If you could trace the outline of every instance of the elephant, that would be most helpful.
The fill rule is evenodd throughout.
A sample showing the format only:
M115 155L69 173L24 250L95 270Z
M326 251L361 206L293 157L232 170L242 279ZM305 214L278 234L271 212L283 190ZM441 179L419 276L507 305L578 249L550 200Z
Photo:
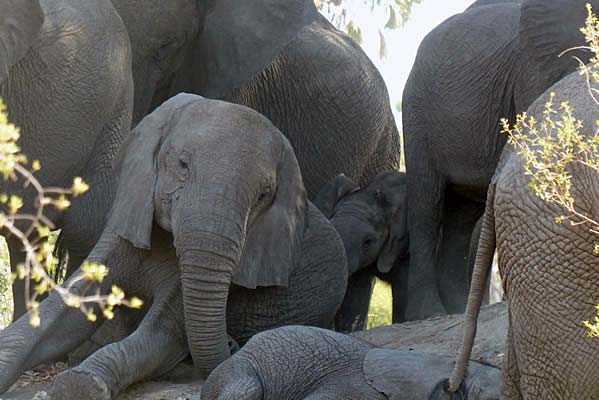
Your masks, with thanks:
M347 400L424 399L433 389L437 379L452 369L452 361L450 357L411 351L377 348L361 340L339 333L318 328L302 326L288 326L257 334L238 352L215 369L202 387L201 400L301 400L340 399ZM472 362L470 366L472 372L465 382L464 391L474 399L487 400L498 400L501 377L500 370L492 366Z
M136 85L134 123L175 94L185 92L248 106L265 115L291 142L300 165L308 194L311 200L322 186L342 172L363 185L381 171L399 169L400 144L386 86L379 72L357 43L348 36L334 28L315 8L313 0L220 0L182 0L145 2L141 6L139 0L112 0L131 36L133 52L133 73Z
M405 173L386 171L377 175L363 188L342 174L338 176L322 188L314 200L316 207L329 219L341 238L345 248L350 279L344 302L335 319L335 330L349 332L365 329L373 285L373 277L376 276L391 283L393 291L393 322L401 322L404 318L405 304L404 300L407 289L407 277L409 237L407 227L406 180Z
M30 161L39 160L43 168L34 174L43 187L71 187L76 176L81 176L91 187L90 192L72 201L72 206L65 212L52 207L45 207L45 215L62 233L64 247L68 250L72 261L78 264L85 259L99 238L114 195L114 189L111 162L120 144L129 131L133 101L133 88L130 44L126 29L109 0L80 1L74 0L3 0L0 5L0 96L6 104L10 120L23 131L18 145ZM31 214L37 193L31 188L23 188L23 182L4 180L0 185L0 192L22 196L24 205L20 212ZM25 282L18 279L13 286L14 317L25 314ZM25 260L22 244L14 237L7 237L12 269ZM24 222L19 229L29 229Z
M506 135L500 135L500 119L505 118L514 121L517 113L525 111L546 89L577 68L578 64L571 55L587 61L589 54L579 49L558 57L565 50L584 44L584 37L577 28L584 26L586 0L524 0L520 1L479 1L467 10L448 19L428 34L421 44L403 93L402 108L409 211L410 251L409 283L406 316L407 320L422 319L436 314L463 313L467 301L468 285L466 258L473 228L483 213L487 190L506 141ZM590 2L599 7L599 2Z
M289 142L265 117L246 107L189 94L179 94L166 102L143 120L129 135L115 159L115 174L119 177L115 200L102 236L89 257L90 262L109 264L112 272L99 288L105 290L116 283L135 295L137 290L151 300L150 310L135 332L120 341L100 349L73 370L68 371L55 385L60 398L88 398L88 392L100 399L110 398L131 383L164 373L190 351L197 377L204 377L230 354L229 337L241 345L258 332L288 324L301 324L329 327L343 299L347 282L347 263L342 242L330 222L307 200L298 165ZM101 320L89 324L82 313L63 304L56 293L40 304L41 328L30 328L27 314L0 334L0 392L6 391L24 370L38 364L63 356L92 336ZM74 290L82 290L90 282L81 282Z
M588 338L582 321L595 314L594 305L599 297L599 262L594 251L595 235L586 224L557 223L555 219L564 212L559 206L547 203L535 194L528 185L531 178L527 173L526 160L509 145L505 149L489 188L488 198L481 228L481 235L464 323L463 342L455 368L445 390L434 393L432 399L449 399L461 384L473 343L484 283L488 277L495 249L499 257L499 267L508 301L509 310L506 354L503 365L502 399L593 399L599 392L599 371L592 367L599 356L599 341ZM589 95L586 78L575 71L552 87L529 108L527 115L544 122L545 105L554 92L557 104L567 101L572 108L574 117L582 122L581 136L591 139L596 137L596 122L599 118L597 104ZM573 163L567 168L573 183L572 195L577 208L596 221L598 214L597 209L599 181L595 172L578 163ZM527 130L524 135L533 135Z

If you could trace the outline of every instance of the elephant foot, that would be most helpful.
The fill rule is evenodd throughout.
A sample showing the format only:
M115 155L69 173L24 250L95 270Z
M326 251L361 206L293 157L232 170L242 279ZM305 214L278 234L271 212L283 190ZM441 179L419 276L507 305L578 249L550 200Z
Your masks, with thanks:
M78 400L82 399L95 400L111 400L111 393L108 387L102 379L94 375L81 371L70 369L58 375L50 391L50 398L56 400Z

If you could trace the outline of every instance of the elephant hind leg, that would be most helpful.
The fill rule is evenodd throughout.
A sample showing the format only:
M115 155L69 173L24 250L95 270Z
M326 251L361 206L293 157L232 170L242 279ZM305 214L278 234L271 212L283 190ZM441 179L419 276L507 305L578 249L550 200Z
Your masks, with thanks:
M508 332L506 344L506 353L503 364L502 399L515 400L522 400L522 395L519 387L520 377L519 366L518 368L516 353L514 347L513 333L511 327L508 327Z

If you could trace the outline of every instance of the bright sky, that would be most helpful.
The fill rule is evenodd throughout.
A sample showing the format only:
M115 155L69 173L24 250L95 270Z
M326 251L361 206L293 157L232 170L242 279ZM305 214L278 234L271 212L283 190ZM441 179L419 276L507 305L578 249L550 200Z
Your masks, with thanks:
M423 0L422 4L412 6L412 16L404 28L385 32L387 47L387 58L380 60L379 55L379 41L376 26L381 25L380 21L386 21L386 15L373 15L368 8L364 6L362 0L352 0L350 9L352 18L359 20L359 25L370 28L363 32L364 38L362 45L370 57L375 63L384 77L390 93L392 107L401 99L404 85L413 64L419 44L429 31L449 17L466 9L475 0Z

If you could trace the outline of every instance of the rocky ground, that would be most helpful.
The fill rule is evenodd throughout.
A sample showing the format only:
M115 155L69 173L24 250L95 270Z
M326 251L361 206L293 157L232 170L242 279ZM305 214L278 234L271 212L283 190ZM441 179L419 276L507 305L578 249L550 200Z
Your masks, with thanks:
M355 336L381 347L416 350L440 354L454 355L458 349L461 341L461 315L455 316L438 317L422 321L412 322L380 328L354 334ZM499 303L483 308L479 319L478 332L472 359L500 366L502 362L507 324L507 303ZM118 400L199 400L201 386L197 383L175 383L167 381L157 381L136 385L118 398ZM10 392L0 396L0 400L48 400L45 392L50 387L53 377L65 367L63 363L27 372L15 385Z

